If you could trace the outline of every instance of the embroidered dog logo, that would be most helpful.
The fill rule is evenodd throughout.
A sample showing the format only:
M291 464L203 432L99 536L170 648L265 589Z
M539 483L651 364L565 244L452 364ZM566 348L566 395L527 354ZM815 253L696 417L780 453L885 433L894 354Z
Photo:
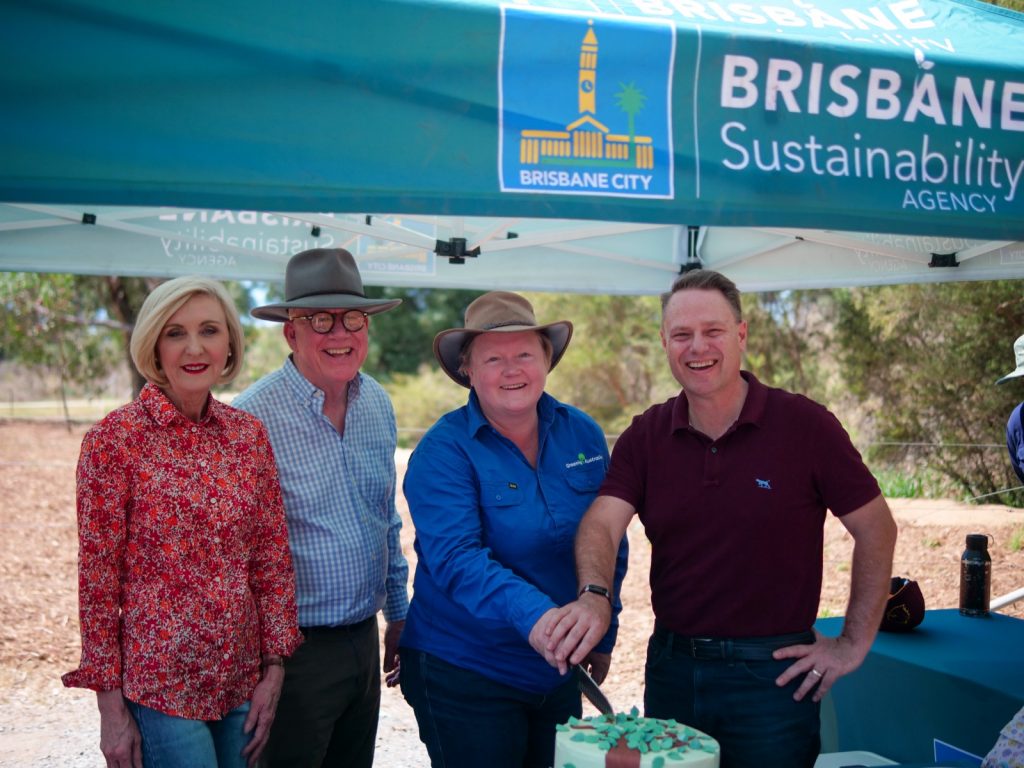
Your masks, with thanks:
M760 479L754 478L757 485L757 488L761 489L772 490L770 480Z

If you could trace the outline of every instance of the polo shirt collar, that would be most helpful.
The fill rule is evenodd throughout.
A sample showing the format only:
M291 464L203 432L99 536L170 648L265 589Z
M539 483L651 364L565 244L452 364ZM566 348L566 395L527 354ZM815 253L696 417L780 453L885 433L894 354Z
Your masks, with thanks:
M760 426L764 418L769 389L764 385L751 373L746 370L739 373L748 384L748 391L741 411L734 425L730 428L730 432L737 427L744 424ZM690 429L688 405L685 391L681 391L674 405L671 424L671 431Z
M157 385L150 382L144 386L139 395L139 399L144 409L157 424L163 427L171 426L177 423L192 423L177 407ZM207 402L204 416L199 423L204 425L214 421L222 421L224 405L208 394Z

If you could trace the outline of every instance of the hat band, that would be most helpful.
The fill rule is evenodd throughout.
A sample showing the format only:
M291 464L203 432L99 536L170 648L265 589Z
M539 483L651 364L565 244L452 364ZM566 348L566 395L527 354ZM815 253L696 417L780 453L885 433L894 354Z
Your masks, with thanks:
M522 321L514 320L495 323L483 325L482 330L492 330L498 328L512 326L524 326L533 327L535 324L523 323Z
M362 298L366 298L364 293L360 293L355 291L336 289L330 289L328 290L316 291L290 297L285 300L289 302L316 296L335 295L350 295Z

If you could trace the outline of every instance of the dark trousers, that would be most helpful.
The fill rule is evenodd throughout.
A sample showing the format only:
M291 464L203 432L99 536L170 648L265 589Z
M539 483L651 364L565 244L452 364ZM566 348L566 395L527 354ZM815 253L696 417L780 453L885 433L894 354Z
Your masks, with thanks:
M475 672L452 665L431 654L401 647L401 690L415 712L421 740L425 745L434 768L551 768L554 756L555 726L581 714L580 692L573 678L547 695L527 692L489 679Z
M380 703L380 652L376 616L349 627L325 628L301 628L306 640L285 664L285 677L280 700L267 747L260 764L268 768L371 768L373 760Z
M802 676L784 687L777 687L775 680L794 660L775 661L770 658L771 650L789 645L814 642L812 633L784 637L740 640L694 647L686 638L656 629L649 642L645 676L645 715L652 717L674 719L702 730L715 738L721 746L721 768L812 768L820 751L819 705L808 696L798 703L792 698Z

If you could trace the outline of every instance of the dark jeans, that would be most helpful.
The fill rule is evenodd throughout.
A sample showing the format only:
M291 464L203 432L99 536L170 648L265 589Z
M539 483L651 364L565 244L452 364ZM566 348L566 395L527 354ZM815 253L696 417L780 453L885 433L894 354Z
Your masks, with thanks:
M804 640L786 639L782 644L765 638L760 653L756 652L758 643L744 638L744 648L752 649L751 653L732 653L726 648L725 658L694 658L683 639L657 629L649 642L645 679L645 714L650 717L674 719L702 730L715 738L721 746L721 768L812 768L820 751L819 705L808 696L798 703L791 698L803 676L780 689L774 681L794 660L748 659L735 657L750 655L770 656L770 649L814 640L809 632Z
M436 656L413 649L401 648L401 688L404 696L415 712L421 740L426 746L433 768L551 768L554 756L555 725L568 721L569 716L581 716L582 709L579 689L573 679L546 695L527 692L491 680L477 673L447 663Z
M268 768L312 768L321 766L343 768L371 768L373 760L380 703L380 651L376 616L350 627L326 628L302 628L306 640L291 658L285 661L285 677L280 700L267 747L260 764Z

